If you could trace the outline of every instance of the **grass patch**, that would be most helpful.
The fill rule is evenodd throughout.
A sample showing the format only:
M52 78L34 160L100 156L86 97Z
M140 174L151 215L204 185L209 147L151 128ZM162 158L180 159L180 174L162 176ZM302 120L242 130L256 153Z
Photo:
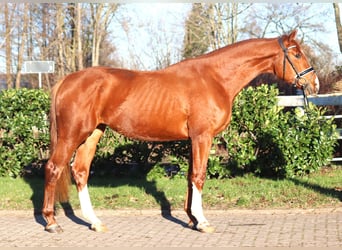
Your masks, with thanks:
M206 181L203 194L204 209L242 209L311 208L336 207L341 205L342 197L342 167L334 167L324 168L319 172L306 177L299 177L292 179L275 180L261 178L249 175L232 179L224 179L220 180L212 179ZM178 178L173 179L161 178L155 180L107 178L95 178L89 180L89 191L95 209L121 209L125 208L138 209L159 209L170 205L172 209L183 209L187 180ZM33 209L40 210L42 205L43 197L44 180L37 178L22 179L0 178L0 210L29 210ZM79 202L75 186L71 187L70 202L73 208L79 208Z

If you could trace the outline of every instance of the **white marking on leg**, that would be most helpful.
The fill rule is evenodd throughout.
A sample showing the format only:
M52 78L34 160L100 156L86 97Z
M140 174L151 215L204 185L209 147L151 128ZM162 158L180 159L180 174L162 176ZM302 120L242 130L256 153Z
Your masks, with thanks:
M83 189L78 193L82 213L86 220L87 219L93 225L101 224L101 222L95 214L92 206L88 190L87 185L85 185Z
M202 193L199 191L194 183L192 183L192 193L191 212L192 214L196 219L198 223L198 225L209 225L209 224L203 213L202 202Z

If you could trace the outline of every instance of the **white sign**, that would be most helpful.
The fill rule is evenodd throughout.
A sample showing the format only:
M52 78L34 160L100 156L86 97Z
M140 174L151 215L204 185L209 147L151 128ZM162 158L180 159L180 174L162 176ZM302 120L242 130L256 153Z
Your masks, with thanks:
M26 61L23 63L22 72L22 73L26 74L37 73L39 76L39 88L41 88L42 87L41 76L42 73L54 73L55 70L54 65L55 65L54 61Z
M55 65L54 61L26 61L23 63L22 72L23 73L54 73L55 69Z

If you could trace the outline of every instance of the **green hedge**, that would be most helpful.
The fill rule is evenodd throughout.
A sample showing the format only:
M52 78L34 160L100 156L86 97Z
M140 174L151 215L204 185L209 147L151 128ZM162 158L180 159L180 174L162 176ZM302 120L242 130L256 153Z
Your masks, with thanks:
M312 105L308 109L304 115L299 108L286 111L277 105L276 97L279 91L273 86L263 85L255 89L251 87L243 90L234 101L232 120L229 127L215 138L208 163L208 178L225 178L250 172L263 176L289 177L310 173L327 164L332 156L336 139L335 126L332 119L322 119L325 110ZM18 90L8 90L0 92L0 176L10 176L15 177L23 175L25 169L47 159L48 155L49 137L48 111L50 103L49 94L42 90L35 90L22 89ZM99 142L92 168L97 174L104 175L118 171L118 166L132 166L128 169L124 167L122 172L137 174L143 172L151 177L164 175L164 169L171 165L178 166L177 175L171 168L172 176L182 176L186 175L189 150L189 143L184 141L161 143L141 142L128 139L108 129Z
M41 90L36 90L20 89L18 90L13 89L0 92L0 176L9 176L16 177L22 174L23 168L48 156L49 139L48 122L47 118L50 103L49 94Z
M333 119L324 119L322 116L326 110L310 104L304 113L302 108L296 108L291 110L285 111L283 107L277 106L277 101L278 89L273 86L262 85L256 89L250 87L243 90L237 97L234 102L232 120L228 129L215 138L214 145L226 145L228 157L224 161L223 156L211 155L208 170L210 175L220 177L225 177L250 172L263 176L290 177L308 174L329 163L334 151L334 147L337 142L336 126L333 123Z

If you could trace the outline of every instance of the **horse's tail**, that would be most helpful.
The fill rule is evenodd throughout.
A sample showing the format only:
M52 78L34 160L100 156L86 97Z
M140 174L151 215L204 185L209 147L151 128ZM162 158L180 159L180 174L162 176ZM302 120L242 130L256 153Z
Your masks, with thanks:
M51 96L50 119L50 156L51 156L56 148L57 143L58 139L57 132L56 106L56 102L58 90L62 84L64 80L63 78L61 81L56 84L52 90ZM55 192L55 201L58 202L67 202L69 199L69 191L71 184L71 170L69 164L65 166L59 166L63 168L62 172L58 180L57 180Z

